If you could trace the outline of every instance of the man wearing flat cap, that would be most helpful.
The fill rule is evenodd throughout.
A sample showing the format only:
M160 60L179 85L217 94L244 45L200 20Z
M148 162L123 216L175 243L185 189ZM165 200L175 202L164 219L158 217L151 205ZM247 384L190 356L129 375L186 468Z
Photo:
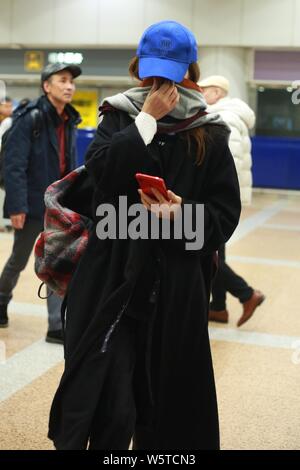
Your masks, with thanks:
M4 208L5 215L10 218L14 229L14 242L12 252L0 276L0 327L8 327L7 308L21 272L26 266L37 236L43 230L44 206L44 194L47 187L56 180L60 179L76 167L76 126L80 121L80 117L76 110L70 105L75 91L74 79L81 74L81 68L75 65L57 63L47 65L41 75L42 96L19 110L7 137L5 145L4 166L4 174L6 197ZM48 330L45 341L55 343L62 343L62 330L60 314L61 300L56 295L48 293L47 303L48 311Z

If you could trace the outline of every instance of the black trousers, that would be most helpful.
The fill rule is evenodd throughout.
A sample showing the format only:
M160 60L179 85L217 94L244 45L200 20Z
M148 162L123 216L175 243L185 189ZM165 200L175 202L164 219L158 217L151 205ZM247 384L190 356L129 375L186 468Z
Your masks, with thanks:
M218 271L212 285L212 298L209 309L218 311L226 309L226 292L228 292L235 297L239 299L241 303L243 303L250 299L253 293L253 288L249 286L245 280L234 272L226 263L225 244L219 248L219 266Z
M0 305L8 305L12 298L14 288L17 284L21 273L25 268L27 264L37 237L43 229L43 222L41 221L27 218L23 228L19 230L14 230L14 239L12 251L10 256L6 263L0 276ZM48 298L47 297L48 318L48 326L49 330L57 330L61 329L61 298L53 293L49 296L50 292L47 288Z

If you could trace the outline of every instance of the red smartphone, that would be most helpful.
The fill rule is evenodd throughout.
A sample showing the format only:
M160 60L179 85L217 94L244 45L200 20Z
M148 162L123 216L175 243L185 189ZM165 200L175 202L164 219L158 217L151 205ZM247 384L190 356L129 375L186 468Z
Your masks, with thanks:
M164 181L162 178L149 175L140 173L137 173L135 176L138 182L141 189L149 196L153 198L155 198L155 196L151 190L151 186L152 187L158 190L165 198L165 199L169 200L169 199L166 186Z

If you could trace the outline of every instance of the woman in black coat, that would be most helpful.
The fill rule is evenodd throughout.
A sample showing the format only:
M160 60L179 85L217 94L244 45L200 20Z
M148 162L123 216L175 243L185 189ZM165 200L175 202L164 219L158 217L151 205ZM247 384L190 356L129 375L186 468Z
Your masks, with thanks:
M176 22L164 21L147 28L140 42L136 58L131 62L130 73L143 80L138 87L107 99L101 108L102 120L86 157L86 167L93 184L93 213L94 225L87 248L70 283L66 300L65 370L53 402L50 417L49 435L57 449L128 449L132 436L134 449L219 449L219 434L216 396L208 333L208 307L215 251L229 239L238 223L240 212L239 188L234 163L228 147L228 130L219 118L205 113L205 102L196 84L199 78L196 41L191 32ZM124 196L128 207L141 202L147 210L148 218L169 220L172 228L178 217L189 224L181 237L171 236L165 240L162 228L157 237L135 238L120 232L120 218L127 216ZM154 189L152 197L140 191L135 176L137 172L163 177L169 190L167 199ZM200 228L204 234L203 242L188 246L191 231ZM105 210L109 203L118 218L114 229L109 228ZM154 204L167 204L159 215ZM128 218L128 225L134 220L131 214ZM105 224L109 235L103 236Z

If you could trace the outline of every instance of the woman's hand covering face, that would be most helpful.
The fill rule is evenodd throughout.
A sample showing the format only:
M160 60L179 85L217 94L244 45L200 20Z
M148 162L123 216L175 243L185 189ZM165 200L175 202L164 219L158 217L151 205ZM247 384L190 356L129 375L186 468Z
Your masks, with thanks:
M173 82L167 81L165 79L160 87L160 81L158 78L154 78L154 81L151 89L145 101L143 106L142 111L149 114L158 120L170 113L176 106L179 101L180 96L178 91L176 87Z

